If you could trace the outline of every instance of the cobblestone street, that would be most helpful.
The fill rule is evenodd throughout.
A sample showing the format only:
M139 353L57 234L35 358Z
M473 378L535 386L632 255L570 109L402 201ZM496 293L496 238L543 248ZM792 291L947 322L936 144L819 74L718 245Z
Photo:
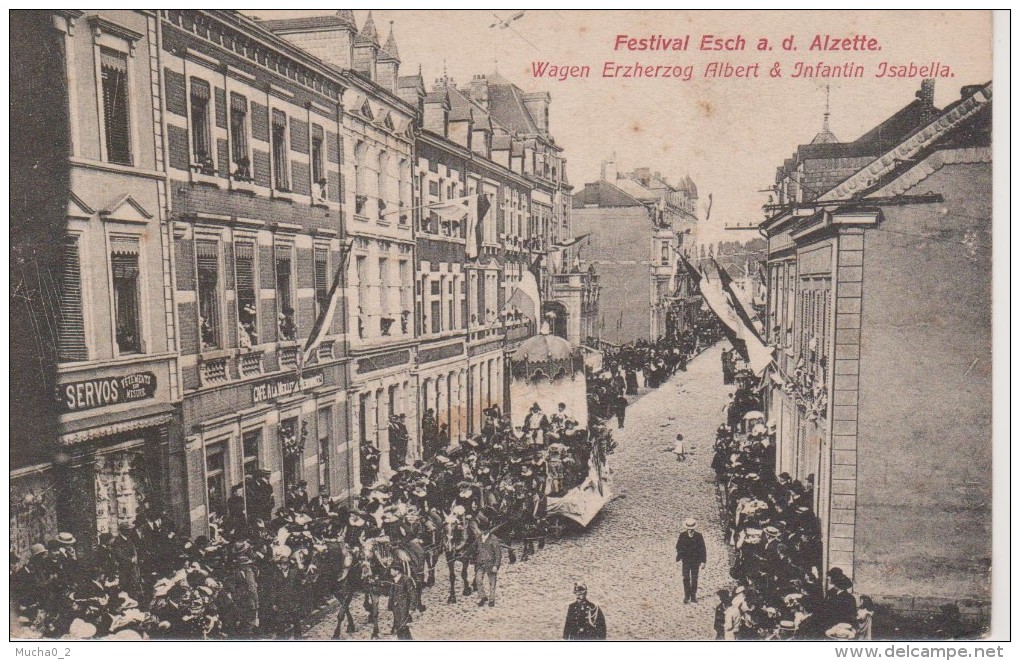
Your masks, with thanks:
M645 392L628 409L626 428L612 432L619 446L611 461L616 497L586 530L553 541L526 562L505 563L499 577L497 607L479 608L476 596L459 597L457 604L446 604L447 584L445 565L441 562L436 585L425 592L426 613L416 617L410 628L415 639L559 639L575 579L586 580L590 599L604 608L609 639L713 639L714 591L728 584L729 563L721 529L710 462L712 441L730 388L722 385L719 344L692 360L686 372L680 372L658 389ZM696 516L707 546L708 563L699 580L699 603L684 605L681 578L674 547L683 519ZM335 608L329 609L307 635L316 638L329 638L335 623ZM670 451L677 432L684 434L689 454L687 462L678 463ZM360 628L353 638L369 638L370 630L364 609L357 602L351 607ZM379 625L384 638L388 638L391 615L383 611Z

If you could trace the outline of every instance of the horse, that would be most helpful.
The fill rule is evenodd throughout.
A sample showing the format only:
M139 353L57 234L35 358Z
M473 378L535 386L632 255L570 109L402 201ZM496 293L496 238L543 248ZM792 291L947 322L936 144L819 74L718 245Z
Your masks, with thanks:
M356 594L363 594L365 598L364 605L369 614L369 623L373 624L372 639L379 638L378 618L379 614L379 597L389 594L390 583L389 568L393 562L392 554L380 548L376 540L368 540L359 548L343 547L343 567L337 584L336 595L340 604L333 639L340 639L343 619L347 619L347 633L354 633L356 629L350 606Z
M436 507L423 510L420 533L425 554L425 574L424 585L430 587L435 584L435 568L444 552L444 528L445 524L443 514Z
M450 587L448 603L456 603L456 574L455 565L457 561L461 562L461 577L464 584L462 596L470 596L473 592L468 578L469 566L474 560L474 536L470 531L469 526L465 520L455 515L450 515L444 518L443 531L443 550L448 567Z

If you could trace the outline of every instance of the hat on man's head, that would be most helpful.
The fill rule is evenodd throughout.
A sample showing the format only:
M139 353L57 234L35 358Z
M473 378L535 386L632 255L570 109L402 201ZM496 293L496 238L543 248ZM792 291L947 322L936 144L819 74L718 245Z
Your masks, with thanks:
M764 533L771 537L775 537L779 536L780 530L776 527L771 525L764 528Z
M697 520L692 517L688 517L684 522L685 528L690 529L694 529L697 525Z
M46 546L40 543L35 543L30 546L31 555L38 555L46 552Z
M587 591L586 585L582 582L578 581L579 582L575 582L573 590L575 595L586 595Z
M56 538L56 540L60 545L67 546L71 546L77 543L76 539L71 533L65 532L60 532Z

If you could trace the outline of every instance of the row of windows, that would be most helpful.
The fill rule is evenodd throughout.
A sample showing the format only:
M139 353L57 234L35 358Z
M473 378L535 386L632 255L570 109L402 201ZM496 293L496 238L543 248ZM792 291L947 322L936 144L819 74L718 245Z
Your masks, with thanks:
M220 269L220 242L212 239L200 239L195 241L196 255L201 350L224 348L224 326L221 315L223 300L227 286L222 280ZM257 248L255 242L234 242L235 297L238 323L238 342L241 347L259 345L260 286L258 281ZM299 329L295 312L294 267L293 246L279 244L274 247L272 266L275 282L278 338L282 340L294 340L311 329ZM324 247L316 247L313 252L313 262L316 317L324 311L329 303L330 274L329 265L329 251ZM268 269L269 265L263 263L262 268Z
M214 123L210 82L193 76L190 80L189 100L193 167L200 173L211 176L216 172L216 157L212 135ZM234 181L253 182L250 147L251 125L248 98L238 93L231 91L229 101L228 135L230 145L231 177ZM289 152L293 146L295 125L292 117L288 133L288 115L281 110L272 109L269 132L272 168L272 184L274 189L283 192L291 192ZM312 189L318 199L325 199L327 181L325 173L325 132L321 125L311 122L308 146Z

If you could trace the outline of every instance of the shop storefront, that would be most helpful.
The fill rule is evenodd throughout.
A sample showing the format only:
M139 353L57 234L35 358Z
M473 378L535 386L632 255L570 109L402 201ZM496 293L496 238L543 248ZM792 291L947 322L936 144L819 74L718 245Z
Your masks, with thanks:
M184 505L192 535L208 534L210 523L215 525L226 516L228 499L238 487L250 515L262 516L299 499L321 496L341 500L349 498L355 480L346 430L347 397L343 364L334 364L220 387L186 396L183 409L185 436L181 455L187 482ZM271 500L258 489L266 483L270 486Z
M19 506L12 511L12 527L20 544L32 537L34 542L60 531L71 532L78 539L80 551L87 554L103 533L115 534L146 509L161 511L168 506L170 440L174 433L176 409L170 401L168 362L154 362L107 369L65 374L58 386L57 403L60 413L59 449L50 464L29 468L11 480Z

